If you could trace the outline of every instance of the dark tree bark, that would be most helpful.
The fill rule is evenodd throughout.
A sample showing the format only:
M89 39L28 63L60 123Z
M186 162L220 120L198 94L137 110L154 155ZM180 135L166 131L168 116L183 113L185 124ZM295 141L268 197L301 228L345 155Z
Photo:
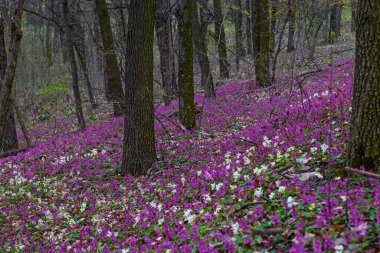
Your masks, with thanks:
M53 63L52 57L51 40L51 31L50 26L51 26L49 21L46 22L45 37L45 54L47 62L47 66L50 67Z
M155 146L154 121L153 90L153 47L155 16L155 9L156 1L151 1L131 0L129 6L128 31L126 49L126 54L128 58L126 65L126 78L125 87L126 107L123 147L123 169L122 174L129 173L136 176L144 174L152 165L156 159Z
M72 24L68 27L71 29L70 33L74 48L77 53L79 64L80 69L83 75L84 80L87 90L90 103L91 109L97 109L98 105L95 100L94 93L93 95L93 90L89 75L87 58L88 58L86 51L85 32L81 24L80 17L80 11L79 2L76 2L72 12L67 14Z
M10 23L10 28L9 57L6 57L5 52L1 52L1 66L0 95L0 139L1 137L0 149L11 149L15 146L17 147L17 134L15 132L15 127L12 104L12 93L13 83L15 75L22 34L21 23L24 1L22 0L15 0L13 3L13 11ZM11 137L16 139L10 140L10 143L6 143L8 138L2 139L10 133ZM3 20L1 20L3 32L4 33L4 25ZM4 34L0 39L4 44Z
M356 3L357 5L356 0L351 0L351 32L355 32L356 30Z
M75 57L73 37L71 33L72 33L73 28L69 27L71 26L68 15L69 11L68 6L68 0L62 0L61 5L63 21L63 25L66 37L65 41L70 63L72 80L72 84L75 102L76 117L77 117L79 128L80 130L84 130L86 126L83 114L81 98L80 94L79 85L77 65Z
M254 48L253 52L255 63L256 82L259 87L267 87L271 85L270 78L269 68L270 58L270 27L269 0L255 0L253 6L253 12L252 16L253 24L253 40Z
M278 0L270 0L271 7L270 16L270 29L271 33L270 42L270 49L273 54L275 48L276 42L276 30L278 11L278 4L279 4Z
M59 35L61 48L62 54L62 59L64 63L70 62L69 61L69 59L68 50L66 46L67 42L66 41L66 36L64 32L60 29L59 30Z
M13 105L11 104L7 118L7 122L5 128L4 135L0 137L0 150L7 151L19 148L18 147L18 143L16 127L14 113L13 109ZM5 75L7 64L7 60L6 47L4 38L5 34L5 22L4 18L0 15L0 80L3 80ZM2 91L2 82L0 82L0 94Z
M252 55L252 31L251 12L251 0L246 0L245 3L245 14L246 32L247 51L247 55L248 54Z
M333 6L331 7L330 18L329 38L328 42L331 44L335 43L338 38L340 37L341 23L341 16L342 8L339 2L332 2Z
M295 50L294 40L296 24L295 9L296 8L295 4L295 0L288 0L288 14L287 14L289 18L289 31L287 45L287 52L291 52Z
M223 13L222 9L221 0L213 0L214 6L215 29L215 38L218 50L219 61L220 77L223 78L228 78L229 76L229 67L227 55L227 51L226 40L223 22L224 16L223 18Z
M194 46L201 71L201 81L204 92L205 97L214 97L216 96L214 87L212 74L210 68L210 64L208 56L207 49L206 40L202 38L201 27L198 14L198 8L197 1L193 0L193 34Z
M176 13L178 22L178 34L179 56L178 63L179 67L178 74L179 98L179 118L182 125L188 129L194 128L196 124L195 119L194 94L193 65L193 42L192 19L193 8L192 1L194 0L178 0L178 8Z
M380 173L380 2L377 0L363 0L358 2L357 15L356 48L355 59L354 88L354 92L351 121L350 140L347 155L347 161L349 166L356 167L364 165L366 169L371 170L376 173Z
M120 71L118 65L117 57L114 46L114 39L109 16L105 0L97 0L95 1L101 35L102 41L102 52L104 56L105 63L104 72L105 70L107 96L109 101L113 104L113 114L116 116L122 115L125 109L124 93L122 85L121 76Z
M171 24L172 26L172 13L171 9L170 0L157 0L156 21L156 32L160 55L160 65L162 77L162 84L164 91L164 99L166 104L167 104L174 99L177 93L177 85L175 63L175 59L173 42L172 31Z
M242 26L243 18L243 12L241 0L235 0L234 4L235 4L234 18L235 28L235 49L236 53L235 58L237 71L239 68L240 61L245 55L245 51L243 45L243 30Z

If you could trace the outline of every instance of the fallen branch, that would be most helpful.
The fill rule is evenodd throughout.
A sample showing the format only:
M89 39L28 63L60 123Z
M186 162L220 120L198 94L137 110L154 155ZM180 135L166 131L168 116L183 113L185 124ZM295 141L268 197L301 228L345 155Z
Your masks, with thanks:
M238 209L234 212L235 214L249 207L258 205L268 203L265 201L259 201L255 202L249 202L243 205Z
M378 174L373 173L361 170L350 168L348 167L344 168L348 171L355 173L364 175L370 177L380 179L380 175Z
M282 233L283 231L283 229L281 228L267 228L269 229L265 229L261 231L262 230L258 231L256 231L254 232L262 235L265 234L269 235L272 234Z
M22 149L13 150L2 153L0 153L0 158L4 158L6 157L15 155L21 152L23 152L27 150L26 148L22 148Z

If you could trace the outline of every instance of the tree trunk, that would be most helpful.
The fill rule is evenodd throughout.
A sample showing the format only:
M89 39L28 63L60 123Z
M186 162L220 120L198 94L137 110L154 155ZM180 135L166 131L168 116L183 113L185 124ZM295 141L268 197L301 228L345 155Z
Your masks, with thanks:
M238 71L239 69L240 60L245 56L245 51L243 47L243 29L242 31L243 12L241 0L235 0L234 22L235 24L235 49L236 56L235 54L236 63L236 67Z
M340 35L341 25L341 16L342 8L339 3L333 2L333 6L331 7L330 20L329 38L328 42L331 44L335 43L337 39Z
M269 0L255 0L253 8L253 19L254 25L253 34L254 52L255 66L256 80L257 86L262 87L267 87L271 85L270 80L269 66L270 60L270 33L269 4Z
M291 52L295 50L294 40L296 24L295 13L295 8L296 8L294 0L288 0L288 6L289 24L289 30L287 48L287 52Z
M46 22L45 39L45 54L47 62L47 66L50 67L53 63L52 57L51 42L51 33L50 26L51 26L49 21Z
M356 4L357 6L356 0L351 0L351 32L355 32L356 30Z
M270 19L270 29L271 33L270 44L270 49L273 55L276 43L276 27L277 23L278 7L278 0L270 0L271 6Z
M173 100L177 92L177 84L175 66L174 46L173 45L172 30L171 26L172 22L172 15L171 11L170 0L157 0L156 21L156 32L160 55L160 65L162 77L162 84L164 91L164 99L166 104Z
M62 0L61 4L63 20L63 24L65 32L66 37L65 41L70 63L72 80L72 84L75 102L75 106L76 114L80 130L84 130L86 126L83 114L82 105L80 94L78 76L77 64L76 62L74 48L74 44L71 32L72 28L70 26L68 15L69 12L67 0Z
M6 61L6 66L5 71L2 69L2 75L0 89L0 134L1 140L10 133L11 138L10 143L4 143L8 141L2 141L0 149L4 148L5 149L13 148L13 146L17 145L17 136L15 132L15 128L12 104L12 90L16 69L18 56L20 49L20 44L22 35L21 24L24 1L22 0L15 0L13 3L13 12L10 24L10 30L9 55L8 60L4 52L1 52L1 63L3 69ZM1 20L2 31L4 34L4 20ZM4 35L0 39L4 43Z
M216 96L214 87L212 74L210 68L210 64L208 56L207 49L206 40L202 39L201 28L198 13L198 8L197 1L193 0L193 36L194 46L201 71L201 81L204 92L205 97L214 97Z
M135 176L143 174L151 167L156 158L155 147L154 118L153 91L153 47L155 16L155 7L156 1L151 1L131 0L129 5L128 32L126 48L126 55L128 59L126 66L125 99L126 97L126 113L124 117L123 163L123 169L122 174L130 173Z
M193 42L192 19L193 8L192 4L192 0L179 0L178 3L177 15L178 25L178 34L179 56L178 62L179 68L178 73L179 95L179 118L182 125L188 129L194 128L196 124L195 119L194 94L193 65Z
M215 27L215 38L218 50L219 61L220 77L221 78L228 78L229 76L229 67L227 55L227 51L225 33L224 29L223 20L224 19L222 9L221 0L213 0L214 4Z
M80 68L83 75L84 80L87 90L90 103L91 109L97 109L98 105L95 100L89 74L88 67L86 51L86 45L84 33L85 33L82 26L80 22L79 11L79 6L74 6L74 14L78 13L78 16L74 15L70 15L70 13L66 14L70 19L72 21L72 25L69 26L70 30L70 33L72 37L71 39L73 43L74 48L77 53Z
M251 12L251 2L250 0L246 0L245 3L245 14L246 28L246 32L247 50L247 54L253 55L252 54L252 31Z
M18 147L18 142L16 128L15 120L13 111L13 107L11 104L7 117L4 134L3 136L0 136L0 150L7 151L19 148ZM0 80L4 79L5 74L7 65L7 58L5 42L4 38L5 34L5 22L4 18L0 15ZM0 83L0 94L2 91L2 81Z
M102 50L104 57L105 63L104 72L105 70L107 96L109 100L113 106L113 114L116 116L122 115L125 109L124 93L122 85L121 76L120 71L118 65L117 57L114 46L114 40L109 16L105 0L95 0L96 8L101 35L102 41Z
M364 0L358 1L357 18L356 45L355 62L354 91L351 121L350 140L347 155L347 161L349 166L356 167L364 165L366 169L378 173L380 172L380 76L380 2L377 0Z

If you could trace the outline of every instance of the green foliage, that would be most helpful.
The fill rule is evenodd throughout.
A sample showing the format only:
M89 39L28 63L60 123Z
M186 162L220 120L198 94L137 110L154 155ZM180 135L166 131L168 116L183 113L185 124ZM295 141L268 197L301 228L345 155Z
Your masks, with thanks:
M50 119L50 115L46 114L39 114L41 115L37 115L38 120L41 121L46 121Z
M70 88L67 84L69 82L70 78L68 75L62 75L57 79L55 83L52 84L42 88L37 92L37 96L45 97L49 97L57 95L61 93L67 92L71 89Z
M52 86L47 86L40 89L37 93L38 96L45 97L50 97L56 95L57 95L63 92L67 92L69 91L69 87L65 85L50 85Z

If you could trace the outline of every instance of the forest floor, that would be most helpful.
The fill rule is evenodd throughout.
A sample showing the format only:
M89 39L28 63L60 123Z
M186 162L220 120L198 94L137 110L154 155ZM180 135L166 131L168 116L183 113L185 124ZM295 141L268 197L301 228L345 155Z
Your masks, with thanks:
M182 130L176 117L177 103L159 107L156 111L156 123L158 162L147 176L136 178L118 176L121 160L123 119L119 118L108 118L101 123L89 126L85 131L45 139L29 150L0 160L0 252L197 252L378 252L380 241L380 180L344 170L345 156L344 149L348 139L353 77L353 64L351 59L343 58L333 67L303 78L301 83L288 83L274 89L259 89L244 82L218 86L216 100L204 99L199 93L196 97L197 105L202 108L197 116L198 128L193 131ZM34 129L32 135L43 133L47 129Z

